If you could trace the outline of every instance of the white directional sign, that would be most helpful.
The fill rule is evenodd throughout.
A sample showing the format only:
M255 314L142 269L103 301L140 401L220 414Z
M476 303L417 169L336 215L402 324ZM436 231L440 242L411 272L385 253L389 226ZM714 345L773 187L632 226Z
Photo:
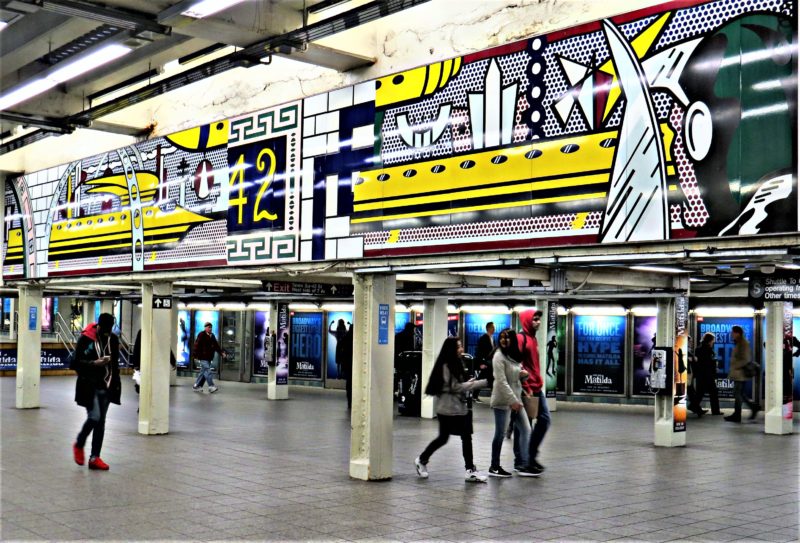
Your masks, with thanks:
M172 305L173 301L172 296L153 296L152 309L172 309Z

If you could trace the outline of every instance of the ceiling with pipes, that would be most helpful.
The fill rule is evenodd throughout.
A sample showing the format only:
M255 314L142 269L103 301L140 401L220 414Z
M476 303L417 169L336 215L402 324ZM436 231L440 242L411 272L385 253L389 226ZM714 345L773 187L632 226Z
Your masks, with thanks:
M299 0L106 0L102 2L82 0L1 0L0 11L0 155L16 150L48 136L90 126L94 130L133 136L147 136L153 127L134 122L104 122L104 118L146 100L155 100L184 85L240 67L269 63L275 55L344 72L374 62L374 58L321 45L319 40L344 30L368 23L425 1Z

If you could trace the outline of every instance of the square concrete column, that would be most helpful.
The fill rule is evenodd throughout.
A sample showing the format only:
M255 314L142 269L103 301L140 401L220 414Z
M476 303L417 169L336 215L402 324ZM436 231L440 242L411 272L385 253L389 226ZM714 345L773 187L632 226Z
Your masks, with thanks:
M656 446L673 447L686 446L685 413L685 382L683 386L683 421L676 420L676 413L680 414L680 406L676 409L676 397L680 400L680 394L676 394L675 375L679 372L674 368L668 368L667 372L672 372L672 379L673 385L655 395L655 435L654 442ZM688 316L688 303L686 298L671 298L657 300L657 328L656 335L658 347L680 347L685 354L687 346L678 344L678 338L682 336L682 341L686 341L686 327ZM678 358L673 354L673 359Z
M783 343L785 337L791 338L793 334L792 323L792 304L783 302L765 302L766 314L766 347L765 380L766 389L765 402L765 433L782 435L792 433L792 401L791 392L784 397L784 373L783 369L784 347Z
M548 378L547 372L548 349L548 342L551 336L555 336L557 331L557 305L555 301L544 299L535 299L535 308L542 311L541 325L536 337L539 351L540 370L543 384L543 391L545 392L548 411L553 412L557 410L557 403L554 389L552 396L547 396L548 390L547 384Z
M15 316L19 310L19 300L11 298L10 301L10 316L9 339L13 340L17 339L18 329L18 324L17 319Z
M177 347L178 312L177 303L173 303L170 319L171 319L170 332L170 347L171 351ZM176 358L176 366L174 369L170 363L170 380L169 382L170 386L177 386L177 355ZM133 336L135 340L135 333Z
M116 316L114 310L114 299L102 299L101 302L101 313L107 313ZM118 325L121 323L115 323Z
M89 324L95 321L95 314L94 312L95 304L93 300L84 300L82 307L83 321L81 325L81 331Z
M41 342L42 287L37 286L24 286L19 289L19 304L17 353L16 388L16 407L22 409L40 407Z
M436 397L429 396L424 393L432 370L440 350L448 334L447 298L424 299L424 326L423 341L421 387L422 394L421 405L421 418L433 419L436 415Z
M141 367L141 378L139 402L138 433L148 435L165 434L169 432L170 356L170 351L173 340L171 322L173 313L172 286L169 282L142 283Z
M396 279L393 275L355 274L354 279L354 311L353 316L354 340L352 374L352 394L350 476L361 480L383 480L392 478L393 458L393 417L394 411L393 394L394 325Z

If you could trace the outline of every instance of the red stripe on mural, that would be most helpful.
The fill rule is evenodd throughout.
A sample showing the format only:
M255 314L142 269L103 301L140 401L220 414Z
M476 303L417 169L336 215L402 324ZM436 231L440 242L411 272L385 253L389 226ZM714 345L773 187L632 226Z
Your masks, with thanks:
M515 53L523 50L526 48L528 40L522 40L490 49L469 54L464 56L463 59L464 64L470 63L488 58Z

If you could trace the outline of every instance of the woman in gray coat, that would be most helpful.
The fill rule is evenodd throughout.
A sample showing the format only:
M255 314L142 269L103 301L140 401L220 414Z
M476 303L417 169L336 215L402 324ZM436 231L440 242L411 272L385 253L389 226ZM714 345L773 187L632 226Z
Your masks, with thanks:
M511 473L503 469L500 464L500 456L509 414L512 422L518 429L514 437L520 446L514 446L515 456L514 468L526 466L528 462L527 454L530 429L530 424L523 407L521 379L527 378L528 374L521 366L521 356L515 331L507 329L500 332L498 341L499 345L495 351L492 360L494 383L491 396L490 405L494 413L495 423L495 431L492 443L492 455L489 476L496 477L511 477Z

